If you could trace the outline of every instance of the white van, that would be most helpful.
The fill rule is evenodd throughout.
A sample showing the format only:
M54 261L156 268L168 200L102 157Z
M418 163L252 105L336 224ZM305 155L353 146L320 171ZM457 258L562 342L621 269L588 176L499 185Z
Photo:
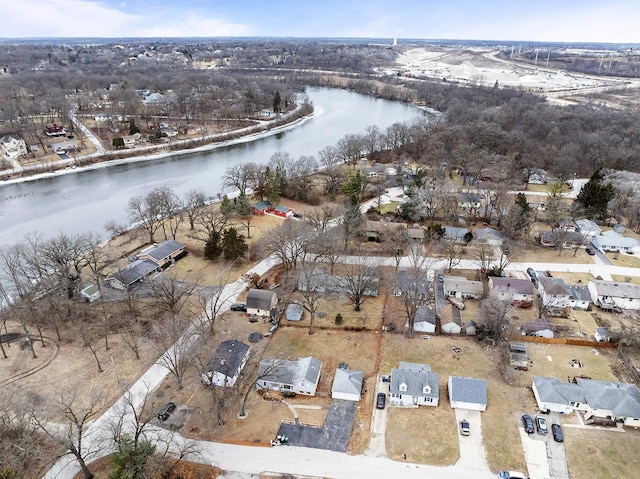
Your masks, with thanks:
M504 479L528 479L528 477L523 474L523 473L515 471L500 471L498 475L499 478Z

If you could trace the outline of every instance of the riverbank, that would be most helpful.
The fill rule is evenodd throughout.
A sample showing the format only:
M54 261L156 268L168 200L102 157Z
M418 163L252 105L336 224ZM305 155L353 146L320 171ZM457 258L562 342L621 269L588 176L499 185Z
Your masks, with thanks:
M196 153L206 152L225 147L254 141L263 138L275 135L298 127L318 115L324 113L323 109L312 105L312 111L302 116L297 116L302 108L301 106L288 114L296 119L291 122L275 126L263 131L252 133L236 138L215 142L215 136L211 138L212 142L197 147L172 150L164 150L160 152L145 154L140 154L140 152L132 151L132 156L113 159L99 160L110 154L102 155L92 154L68 160L59 160L56 164L60 167L51 171L41 172L34 170L30 174L28 168L22 171L21 176L13 178L1 178L5 176L15 174L14 170L0 170L0 188L4 185L28 182L70 174L99 169L125 164L141 162L147 162L172 157L178 157ZM84 161L97 159L97 162L80 166L76 165ZM181 140L186 145L192 140ZM276 121L266 123L276 123Z

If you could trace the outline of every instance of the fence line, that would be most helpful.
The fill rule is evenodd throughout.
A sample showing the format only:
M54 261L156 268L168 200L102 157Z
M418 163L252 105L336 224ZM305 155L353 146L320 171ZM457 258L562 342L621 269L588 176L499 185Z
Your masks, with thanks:
M540 343L553 344L559 344L581 346L589 347L606 348L612 349L617 347L617 343L605 342L601 342L578 339L570 338L548 338L533 336L511 336L509 339L513 341L519 341Z

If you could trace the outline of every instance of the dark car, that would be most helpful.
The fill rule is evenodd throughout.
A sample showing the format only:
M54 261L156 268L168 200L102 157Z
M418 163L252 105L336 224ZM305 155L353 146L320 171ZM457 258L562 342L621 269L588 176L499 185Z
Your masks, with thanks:
M463 419L460 423L460 434L464 436L469 436L470 434L470 427L469 422L465 419Z
M378 393L376 401L376 408L379 409L383 409L385 408L386 400L386 394L384 393Z
M172 402L169 402L161 408L157 415L158 419L162 421L166 421L169 417L175 410L176 408L176 404Z
M439 282L442 283L444 282L444 274L440 273L439 273L437 277Z
M554 441L559 442L563 442L563 434L562 430L561 425L553 423L551 427L553 437Z
M541 416L536 416L535 418L535 422L536 428L538 433L543 435L547 434L548 430L547 423L545 418Z
M526 271L528 272L527 273L530 277L532 279L537 279L537 274L534 269L529 267Z
M244 303L235 303L230 306L231 311L233 311L246 312L247 310L246 304Z
M591 248L586 248L586 253L589 255L594 255L596 254L594 250Z
M522 417L522 422L526 433L528 434L532 434L535 432L534 423L532 418L530 415L524 414Z

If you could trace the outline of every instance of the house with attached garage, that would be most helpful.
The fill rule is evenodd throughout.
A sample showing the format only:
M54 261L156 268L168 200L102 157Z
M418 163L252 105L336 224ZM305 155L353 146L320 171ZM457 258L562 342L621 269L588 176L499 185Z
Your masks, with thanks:
M247 294L246 302L247 312L247 316L251 316L253 315L265 317L274 317L276 310L278 300L277 295L274 291L254 289L250 289Z
M250 347L237 339L224 341L220 344L213 355L206 364L205 371L202 375L203 382L209 385L214 386L230 387L234 386L249 357Z
M442 240L447 243L461 244L465 242L464 239L469 232L468 228L449 226L445 226L444 229L445 231Z
M6 159L10 160L14 160L21 156L27 155L27 150L26 145L24 140L18 136L10 134L0 137L0 155Z
M633 238L624 236L614 231L610 230L598 236L593 237L592 242L594 247L603 252L624 252L633 254L640 251L640 242Z
M139 252L137 256L140 259L147 259L152 261L161 267L163 267L183 257L186 253L184 245L178 241L172 240L167 240L159 243L155 243Z
M153 273L158 272L159 268L158 264L148 259L136 259L115 273L107 277L106 281L114 288L122 290L126 290L130 288L134 285Z
M439 401L439 374L431 372L431 365L401 361L398 368L391 371L390 388L390 404L394 406L409 407L417 407L421 405L437 406Z
M610 421L633 427L640 427L640 390L633 384L609 382L575 377L572 383L561 382L557 379L534 376L532 389L539 408L545 411L568 413L575 411L583 413L584 424L590 424L597 421Z
M321 371L322 363L318 360L312 357L304 357L294 361L290 360L270 359L265 359L260 363L258 373L258 379L256 383L257 390L276 390L282 392L287 392L311 396L315 395L319 380Z
M339 399L358 402L360 399L364 382L364 375L363 371L354 371L347 368L339 368L336 369L332 386L331 395L332 399Z
M526 279L513 278L493 277L489 277L488 283L490 291L501 299L512 303L513 304L531 304L534 299L534 288L532 282Z
M469 281L466 277L462 276L445 275L443 284L445 296L448 296L460 299L480 299L484 293L483 283L480 281Z
M474 231L474 239L476 243L481 244L498 247L504 243L504 238L502 234L498 231L492 228L481 228Z
M633 283L622 282L601 280L590 280L588 284L588 288L591 294L591 299L594 304L604 310L626 309L631 310L636 310L640 309L640 286Z
M602 230L596 223L591 220L584 218L586 219L580 219L575 221L576 226L577 225L579 233L586 238L592 239L592 238L600 235Z
M487 406L487 384L485 380L476 378L450 376L448 380L448 387L450 406L454 408L468 409L481 411L485 411Z

